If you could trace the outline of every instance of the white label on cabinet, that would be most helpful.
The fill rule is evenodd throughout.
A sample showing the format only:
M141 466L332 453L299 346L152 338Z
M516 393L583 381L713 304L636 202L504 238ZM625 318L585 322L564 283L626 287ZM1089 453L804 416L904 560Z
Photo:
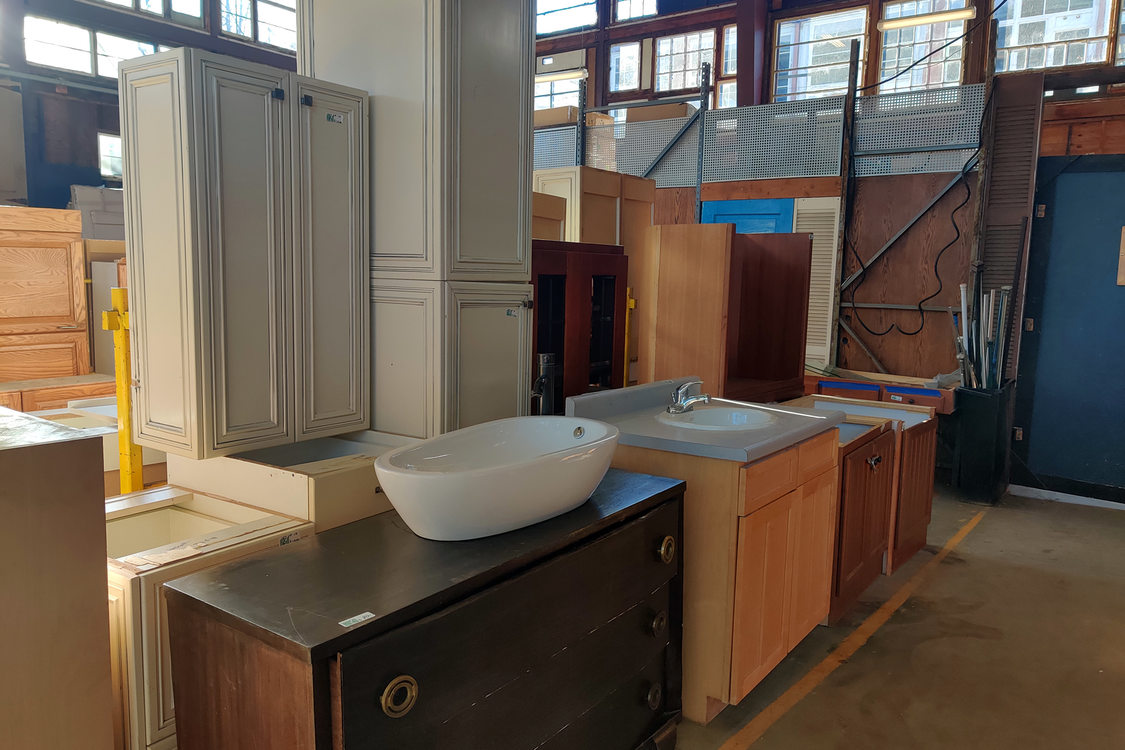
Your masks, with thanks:
M345 118L343 114L333 113L326 113L326 121L332 123L338 124L342 124L345 122Z
M285 546L291 544L300 540L301 536L300 531L294 531L279 538L279 546Z
M339 622L339 625L346 628L366 621L375 618L374 614L370 612L365 612L346 619Z

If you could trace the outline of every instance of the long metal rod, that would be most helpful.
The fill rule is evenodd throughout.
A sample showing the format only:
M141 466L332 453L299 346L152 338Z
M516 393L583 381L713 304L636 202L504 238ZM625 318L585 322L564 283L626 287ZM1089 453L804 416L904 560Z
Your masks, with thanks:
M889 374L888 370L884 366L872 351L846 322L842 317L838 322L840 327L845 331L869 358L880 373Z
M842 117L840 152L841 191L837 237L837 249L834 261L834 278L839 278L843 271L848 245L848 235L853 207L852 154L854 150L853 140L859 65L859 40L853 40L850 47L848 88L844 98ZM837 324L840 320L840 308L838 303L842 300L841 289L832 289L831 307L833 322L831 329L828 364L833 367L837 364L838 352L838 328Z
M704 176L705 129L706 119L706 114L709 108L711 67L710 63L704 62L701 69L700 84L700 105L697 113L698 127L698 152L696 190L695 221L700 224L702 220L702 187Z
M840 290L844 291L863 275L864 271L869 268L900 239L950 191L962 180L959 173L952 181L939 191L937 195L873 255L864 265L845 280L840 286Z
M586 166L586 115L587 83L585 79L579 80L578 101L578 118L575 141L576 149L576 166Z

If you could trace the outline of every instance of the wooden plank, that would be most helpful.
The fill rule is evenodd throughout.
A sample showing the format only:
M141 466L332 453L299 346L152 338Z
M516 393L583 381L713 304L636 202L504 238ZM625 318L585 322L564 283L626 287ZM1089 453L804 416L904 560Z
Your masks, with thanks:
M1045 123L1040 136L1040 156L1059 156L1067 154L1071 127L1069 123L1055 123L1049 124Z
M653 223L657 225L692 224L696 223L695 213L696 197L694 188L658 188L656 192Z
M22 394L18 391L13 391L9 392L0 392L0 407L22 411Z
M841 193L841 177L792 178L704 183L702 190L703 201L724 200L772 199L822 197L839 197Z
M41 208L0 206L0 227L9 232L28 233L50 232L72 234L71 240L80 240L82 228L81 211Z
M114 376L97 373L91 373L82 375L6 381L0 382L0 390L6 391L27 390L32 390L55 387L70 386L89 386L115 383Z
M731 649L737 532L737 502L739 490L740 463L619 445L612 462L615 468L677 477L688 482L684 500L684 549L691 551L684 555L683 707L685 718L704 724L714 714L708 707L716 701L723 707L730 702Z
M1125 117L1125 100L1117 96L1104 98L1073 101L1044 102L1042 117L1045 124L1063 120L1086 119L1100 119L1112 117Z

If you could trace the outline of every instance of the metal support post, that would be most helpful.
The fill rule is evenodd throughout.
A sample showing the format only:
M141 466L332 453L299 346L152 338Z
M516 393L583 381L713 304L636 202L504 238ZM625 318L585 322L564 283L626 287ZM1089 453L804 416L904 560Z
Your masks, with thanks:
M709 108L711 69L711 63L702 63L700 82L700 104L698 113L698 151L695 222L700 224L702 213L702 189L704 170L705 131L706 115Z

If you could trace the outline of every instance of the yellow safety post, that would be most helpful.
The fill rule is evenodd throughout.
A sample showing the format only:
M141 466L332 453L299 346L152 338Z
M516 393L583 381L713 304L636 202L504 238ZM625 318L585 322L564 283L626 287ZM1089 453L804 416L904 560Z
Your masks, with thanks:
M118 424L118 439L121 495L143 489L143 469L141 448L132 441L131 405L131 378L128 300L127 288L111 288L112 310L102 312L102 329L113 332Z
M624 346L625 350L624 363L623 387L628 387L629 383L629 370L631 361L630 356L630 335L631 331L632 315L631 311L636 308L636 301L633 297L631 288L627 287L626 294L625 325L625 335Z

